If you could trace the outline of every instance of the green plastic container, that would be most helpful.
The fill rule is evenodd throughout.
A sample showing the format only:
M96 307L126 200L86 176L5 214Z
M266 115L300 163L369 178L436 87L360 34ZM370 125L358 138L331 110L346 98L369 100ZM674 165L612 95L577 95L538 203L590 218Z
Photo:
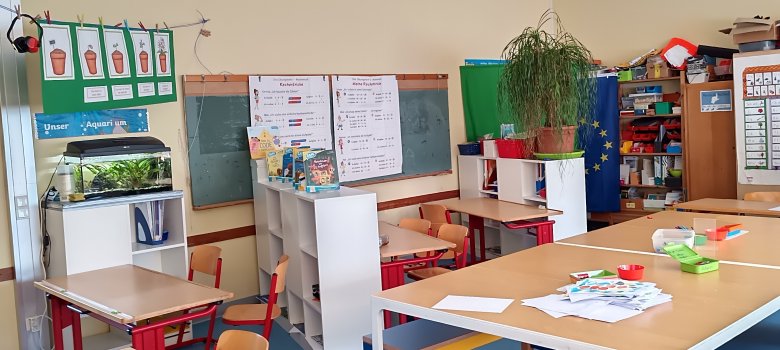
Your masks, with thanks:
M655 111L656 115L659 115L672 114L672 103L670 102L656 102L655 105Z
M701 246L706 245L707 241L707 239L706 235L700 235L698 234L694 236L694 245L697 246Z
M680 262L682 271L690 273L699 274L715 271L719 269L719 261L714 259L706 258L701 256L684 244L672 244L663 247L663 250L673 258Z
M631 70L626 70L624 71L618 71L618 81L630 81L633 79L633 75Z

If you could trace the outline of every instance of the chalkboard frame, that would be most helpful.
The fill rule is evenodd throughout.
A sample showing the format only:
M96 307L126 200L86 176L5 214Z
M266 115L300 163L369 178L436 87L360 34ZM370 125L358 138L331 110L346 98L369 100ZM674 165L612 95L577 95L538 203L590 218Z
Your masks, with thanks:
M250 76L261 75L286 75L290 76L297 75L326 75L331 82L334 77L347 75L358 76L366 76L389 75L387 74L250 74L233 75L183 75L185 109L184 122L187 142L187 146L192 144L191 140L198 135L191 136L188 126L190 116L187 112L187 103L188 97L215 96L245 96L249 97L248 80ZM389 74L397 77L400 92L407 90L439 90L447 99L448 83L448 74ZM402 173L389 176L342 183L349 186L361 186L423 177L443 175L452 173L451 158L451 151L445 152L449 160L445 169L427 172L411 174ZM188 148L187 152L188 168L188 182L193 193L191 197L194 210L202 210L233 205L237 205L251 202L251 197L228 201L209 204L195 204L195 191L192 187L192 172ZM446 117L444 121L449 134L449 105L447 100L446 107ZM446 149L451 150L449 138L447 138ZM204 116L200 115L201 121Z

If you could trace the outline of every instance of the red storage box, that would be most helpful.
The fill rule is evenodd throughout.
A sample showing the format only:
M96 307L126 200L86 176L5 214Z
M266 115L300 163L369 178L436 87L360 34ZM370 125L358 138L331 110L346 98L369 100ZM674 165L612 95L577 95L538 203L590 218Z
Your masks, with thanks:
M526 145L527 140L523 139L497 139L496 143L498 151L498 156L501 158L529 158L530 154L528 152Z

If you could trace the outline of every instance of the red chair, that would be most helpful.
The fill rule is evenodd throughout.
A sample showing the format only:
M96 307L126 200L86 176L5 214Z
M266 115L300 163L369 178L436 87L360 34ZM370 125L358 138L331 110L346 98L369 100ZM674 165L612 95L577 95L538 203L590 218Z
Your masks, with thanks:
M220 256L221 254L221 248L213 246L203 245L195 248L191 254L190 259L190 265L188 275L188 280L192 282L195 271L209 275L214 276L214 288L219 288L220 284L222 260ZM212 338L216 314L212 314L209 323L208 333L206 337L195 338L184 342L183 337L186 327L185 323L179 325L177 342L170 347L173 349L196 343L205 342L207 350L212 343L216 344L216 340ZM184 315L189 313L192 309L183 310Z
M246 304L229 306L222 317L223 323L236 326L243 325L259 325L263 326L263 337L269 340L274 319L281 315L281 310L277 304L278 294L284 291L286 274L288 262L288 255L282 255L279 260L271 279L268 302L267 304Z
M503 224L510 229L528 229L531 234L535 233L537 240L537 246L548 243L552 243L554 241L553 232L553 224L556 223L552 220L547 220L545 221L520 221L505 223ZM532 228L535 232L531 232Z
M455 269L466 267L466 258L469 245L469 240L468 236L469 232L468 228L461 225L445 224L440 227L438 238L452 243L456 245L451 251L455 261ZM415 280L420 280L440 275L452 271L449 269L437 266L439 261L435 261L432 267L412 270L407 273L409 277Z

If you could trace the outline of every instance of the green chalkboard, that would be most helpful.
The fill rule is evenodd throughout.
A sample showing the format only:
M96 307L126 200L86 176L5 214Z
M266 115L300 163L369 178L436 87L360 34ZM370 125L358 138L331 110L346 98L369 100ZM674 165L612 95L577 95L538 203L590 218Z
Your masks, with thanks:
M252 198L251 172L246 129L249 124L249 98L247 94L233 95L188 95L185 90L185 101L189 165L193 207L197 208L248 199ZM451 171L451 155L447 88L439 89L399 90L403 160L402 173L371 180L390 180Z

